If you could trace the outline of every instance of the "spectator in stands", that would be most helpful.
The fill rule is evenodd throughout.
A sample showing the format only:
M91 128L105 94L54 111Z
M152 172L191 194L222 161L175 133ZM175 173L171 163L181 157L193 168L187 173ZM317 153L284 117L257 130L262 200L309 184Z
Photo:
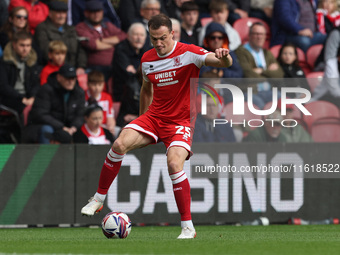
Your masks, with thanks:
M168 0L165 7L166 8L167 14L170 18L174 18L181 21L181 16L180 18L181 12L181 8L184 3L190 1L194 1L192 0Z
M204 41L204 47L208 50L212 52L219 48L229 48L229 39L227 34L224 28L221 24L215 22L211 22L207 27L205 36ZM243 78L243 72L236 55L233 51L228 52L233 59L233 65L228 68L220 68L204 66L201 67L200 73L202 73L213 70L220 75L220 78Z
M286 137L282 132L282 127L281 122L283 119L279 111L275 111L275 112L263 118L264 124L262 127L259 127L250 132L249 133L243 140L245 142L287 142L287 138Z
M303 0L276 0L274 4L271 34L271 46L282 44L286 42L291 42L306 52L310 46L317 44L323 44L326 38L324 34L317 32L315 10L315 1Z
M19 6L12 9L10 13L9 12L9 17L7 21L0 31L0 46L4 49L6 45L12 38L14 33L20 31L25 31L29 33L30 31L27 19L28 19L28 11L23 7Z
M239 47L235 52L239 60L239 62L243 70L244 76L246 78L283 78L284 73L278 62L269 50L263 48L265 42L266 36L266 30L263 23L257 22L250 27L249 32L249 42L244 45ZM262 109L266 103L272 101L271 85L267 82L256 83L258 94L254 96L253 100L256 105Z
M250 9L249 16L261 19L270 25L273 11L273 8L274 0L251 0L250 3Z
M49 44L49 50L48 55L49 61L47 65L42 69L40 76L40 84L43 85L47 82L48 76L52 73L58 71L63 64L64 64L67 52L67 46L61 41L51 41Z
M288 142L292 142L296 143L301 142L313 142L313 140L309 133L299 124L297 126L293 127L289 127L289 126L293 126L295 124L290 120L294 119L293 114L294 108L295 106L291 104L287 104L286 107L286 115L282 116L285 118L285 125L286 126L282 127L281 133L286 137L286 141ZM281 111L281 99L279 99L278 102L277 109Z
M26 106L34 104L35 95L39 87L39 69L36 63L37 59L37 55L32 48L32 36L25 31L21 31L14 34L10 44L9 42L4 50L3 58L1 59L0 66L0 103L15 110L20 115Z
M0 1L0 27L2 27L6 22L8 18L8 8L9 0L2 0L4 1Z
M59 70L59 71L50 75L47 83L39 88L35 101L29 115L27 128L24 131L24 142L37 142L45 144L52 143L70 143L72 139L72 135L80 128L83 123L83 118L85 103L85 93L76 83L76 68L69 64L64 64Z
M126 40L117 45L114 57L113 66L113 79L114 83L113 96L115 102L121 102L121 106L117 121L118 126L122 127L133 120L138 117L139 111L139 100L141 84L139 70L140 61L142 56L149 48L146 42L146 31L143 24L139 23L133 23L128 31L128 36Z
M181 20L182 18L181 27L181 39L180 41L185 43L198 45L198 34L199 24L198 20L199 16L199 8L197 4L193 2L189 1L184 3L183 4L181 8Z
M320 85L315 88L313 96L311 101L322 100L328 101L336 105L340 108L340 81L339 68L340 46L340 29L338 28L332 31L329 35L326 42L325 47L325 52L324 56L325 60L325 68L324 77Z
M229 49L231 50L235 50L241 45L241 41L240 37L238 33L227 21L229 15L228 4L223 0L212 0L209 6L210 13L214 23L215 22L220 24L225 27L224 28L226 33L227 33L229 40ZM205 37L207 27L209 24L205 25L207 26L202 27L202 28L199 34L199 45L203 45L203 41Z
M90 104L85 110L84 118L85 122L77 132L73 134L73 143L83 143L97 145L107 144L111 144L114 142L114 138L110 131L102 127L104 112L101 106L94 104Z
M8 9L10 12L13 8L21 6L25 8L28 12L28 21L31 33L34 34L35 32L36 27L41 23L47 18L49 13L49 9L48 6L41 1L37 0L10 0L10 1Z
M67 0L69 9L68 12L68 19L67 23L71 26L71 25L75 26L79 23L84 21L85 19L84 13L86 2L89 0L83 1L85 0ZM112 5L112 2L109 0L98 0L102 2L104 13L104 22L109 22L113 23L116 27L120 28L121 27L121 23L120 19L117 14L116 11ZM125 2L126 0L122 1L120 2Z
M148 21L154 16L160 14L161 6L160 2L157 0L144 0L141 2L140 11L140 16L135 18L133 21L133 23L138 22L144 24L146 31L148 31Z
M141 13L141 7L142 1L140 0L125 0L119 2L119 7L118 11L120 19L121 19L122 25L121 27L123 31L127 32L132 23L136 23L136 19L140 21L142 17L140 11ZM169 0L160 0L160 12L167 15L167 11L165 10L165 6L168 1ZM149 11L152 12L157 12L157 8L153 9L155 10L150 9Z
M174 32L173 37L174 40L179 42L181 39L181 26L180 22L177 19L171 18L170 19L172 23L172 27Z
M291 43L285 43L280 49L279 54L277 59L280 65L284 72L284 78L295 78L295 79L284 85L287 87L301 87L310 90L310 88L307 82L305 74L299 64L297 50L295 45ZM291 93L287 96L291 97L295 98L300 96L294 93Z
M66 3L58 1L54 1L50 3L50 10L48 18L43 22L37 26L35 36L35 40L37 44L41 50L43 57L43 65L47 64L48 60L48 50L49 42L55 40L59 40L64 42L68 49L66 57L66 62L72 65L77 67L77 74L81 74L85 72L86 63L87 63L86 57L86 53L79 43L77 39L77 34L75 28L66 24L67 12L68 8Z
M243 18L247 18L250 11L250 0L226 0L226 1L228 4L230 12L228 19L228 21L231 25L232 24L238 19Z
M105 75L106 82L112 74L111 64L114 53L115 46L120 42L126 38L126 34L110 22L103 22L103 4L98 0L91 0L85 3L85 14L86 20L80 23L76 26L76 30L79 37L82 37L81 45L87 50L87 68L100 71Z
M195 130L193 138L193 142L234 142L236 141L234 133L232 128L229 123L226 124L213 126L213 120L216 119L221 118L219 115L219 107L215 104L213 99L208 96L207 99L207 110L206 115L198 114L196 119Z
M88 75L88 89L86 92L86 103L89 105L93 103L98 104L102 109L104 114L102 122L102 126L107 129L113 134L115 134L115 130L116 122L114 116L113 104L111 95L103 91L105 84L105 79L104 74L98 71L91 71Z
M319 3L318 8L316 11L317 19L318 31L322 33L323 34L328 34L334 27L338 27L340 24L340 13L338 10L338 5L336 0L320 0Z

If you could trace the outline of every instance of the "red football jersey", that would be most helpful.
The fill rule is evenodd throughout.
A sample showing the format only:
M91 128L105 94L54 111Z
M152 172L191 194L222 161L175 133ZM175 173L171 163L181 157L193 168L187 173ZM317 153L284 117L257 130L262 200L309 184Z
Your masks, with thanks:
M148 113L166 121L178 123L189 126L190 122L190 78L198 78L201 66L204 65L206 56L210 52L198 46L175 42L174 48L167 54L163 56L159 56L154 48L144 54L141 60L141 62L143 77L146 81L150 81L153 85L153 91L154 91L152 104L149 106Z
M102 92L100 96L97 98L95 98L99 106L101 106L103 109L103 124L106 124L107 118L108 117L114 117L113 102L111 97L110 94L106 93L107 92ZM89 91L87 89L86 96L86 103L90 97L91 96Z

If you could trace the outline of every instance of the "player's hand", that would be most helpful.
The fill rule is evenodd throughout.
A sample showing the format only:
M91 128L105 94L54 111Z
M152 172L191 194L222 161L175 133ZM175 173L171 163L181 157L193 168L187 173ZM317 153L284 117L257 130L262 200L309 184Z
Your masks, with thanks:
M223 48L218 48L220 49L216 49L215 52L215 57L219 59L224 58L222 57L227 57L229 54L229 49Z

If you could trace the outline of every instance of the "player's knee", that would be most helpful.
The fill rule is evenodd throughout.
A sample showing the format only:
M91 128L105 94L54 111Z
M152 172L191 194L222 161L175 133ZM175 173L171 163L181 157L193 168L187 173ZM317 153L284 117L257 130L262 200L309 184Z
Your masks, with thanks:
M181 167L182 169L181 163L174 159L168 159L168 163L167 161L169 173L174 173L182 170Z
M127 149L122 140L123 139L119 139L119 138L115 140L112 146L112 147L114 151L119 153L121 154L125 154L127 151Z

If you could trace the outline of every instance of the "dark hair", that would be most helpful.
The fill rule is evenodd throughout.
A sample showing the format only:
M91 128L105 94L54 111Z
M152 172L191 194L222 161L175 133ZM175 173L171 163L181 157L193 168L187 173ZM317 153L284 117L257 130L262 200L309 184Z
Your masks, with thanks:
M281 58L283 50L286 47L292 47L294 50L295 56L296 54L296 58L295 60L292 64L295 66L299 66L299 62L298 57L297 48L295 44L291 43L287 42L289 43L284 43L280 49L277 59L280 65L286 64L284 63L283 63Z
M184 2L181 7L180 9L182 14L183 13L189 11L199 11L199 6L194 2L188 1L190 2Z
M261 26L266 30L267 30L264 24L265 23L259 22L255 22L250 26L249 30L249 34L252 32L253 28L253 27L259 25L257 26ZM269 31L266 31L267 34Z
M105 82L105 77L103 73L99 71L95 70L91 71L88 75L88 82Z
M97 104L91 104L87 106L85 110L84 115L85 117L89 117L93 112L102 111L103 111L103 108Z
M19 31L15 33L14 33L11 41L14 42L18 42L19 40L23 40L30 39L32 42L32 35L29 33L25 31Z
M217 12L221 12L226 9L227 11L228 9L228 5L226 1L224 0L212 0L209 5L209 11L212 12L212 11Z
M13 26L12 22L10 22L9 18L8 18L6 23L5 23L1 29L1 33L2 32L6 33L9 39L9 40L13 40L12 39L14 32ZM25 10L27 14L27 16L29 15L28 11L25 7L21 6L20 6L13 8L9 13L9 17L12 18L13 20L17 12L21 10ZM26 25L23 29L23 31L29 32L30 31L29 26L28 19Z
M172 31L172 23L169 17L164 14L154 15L149 21L148 24L149 31L151 29L156 30L160 28L161 26L165 26L170 30L168 31Z

